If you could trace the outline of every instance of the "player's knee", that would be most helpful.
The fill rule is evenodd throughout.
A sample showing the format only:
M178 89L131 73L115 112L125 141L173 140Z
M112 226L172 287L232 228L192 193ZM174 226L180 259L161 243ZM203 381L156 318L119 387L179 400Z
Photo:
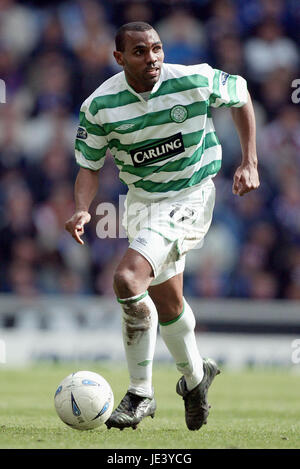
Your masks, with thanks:
M138 284L135 273L129 269L124 269L120 270L117 270L114 275L114 279L113 284L116 295L121 298L129 298L136 295L136 291L138 290Z

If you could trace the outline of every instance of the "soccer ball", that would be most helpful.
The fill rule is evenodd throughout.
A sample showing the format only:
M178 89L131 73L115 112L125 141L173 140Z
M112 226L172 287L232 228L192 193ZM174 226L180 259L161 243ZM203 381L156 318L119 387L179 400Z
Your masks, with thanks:
M55 408L60 419L66 424L74 429L81 430L89 430L98 427L107 421L112 412L114 404L114 396L111 388L108 382L100 375L96 373L88 371L78 371L67 376L59 385L55 393L54 400Z

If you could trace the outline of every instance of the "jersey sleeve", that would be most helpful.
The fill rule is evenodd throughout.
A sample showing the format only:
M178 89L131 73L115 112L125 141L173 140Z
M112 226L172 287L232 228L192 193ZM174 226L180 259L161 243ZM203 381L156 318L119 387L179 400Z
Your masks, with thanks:
M79 166L96 171L102 167L104 163L108 145L105 133L102 126L97 121L96 117L90 111L89 102L84 102L81 107L79 115L79 126L77 132L75 143L75 157Z
M210 80L210 96L209 100L210 106L217 108L222 106L233 107L240 107L247 103L248 99L248 95L247 84L246 80L242 77L238 75L231 75L223 71L216 69L211 69Z

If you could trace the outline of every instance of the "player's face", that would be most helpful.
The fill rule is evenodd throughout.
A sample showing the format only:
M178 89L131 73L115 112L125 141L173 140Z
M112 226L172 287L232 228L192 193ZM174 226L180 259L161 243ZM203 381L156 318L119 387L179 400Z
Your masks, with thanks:
M123 67L128 83L135 91L139 92L150 91L159 79L164 58L164 55L161 42L157 32L153 29L144 32L134 31L127 31L125 34L125 45L124 52L115 51L114 54L117 63Z

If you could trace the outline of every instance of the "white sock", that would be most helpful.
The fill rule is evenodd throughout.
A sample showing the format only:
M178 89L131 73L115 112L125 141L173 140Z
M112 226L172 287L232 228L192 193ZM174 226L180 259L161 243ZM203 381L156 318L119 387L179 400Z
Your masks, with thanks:
M123 309L123 323L122 325L123 339L130 379L130 384L128 390L138 395L148 397L152 397L153 393L152 382L152 367L156 341L158 318L156 307L149 295L147 291L146 292L127 299L117 299Z
M184 375L188 390L191 390L197 386L201 381L203 377L203 361L199 353L197 346L194 332L195 324L195 318L192 310L184 298L183 312L175 320L164 323L160 323L160 333L164 341L175 361L179 372Z

